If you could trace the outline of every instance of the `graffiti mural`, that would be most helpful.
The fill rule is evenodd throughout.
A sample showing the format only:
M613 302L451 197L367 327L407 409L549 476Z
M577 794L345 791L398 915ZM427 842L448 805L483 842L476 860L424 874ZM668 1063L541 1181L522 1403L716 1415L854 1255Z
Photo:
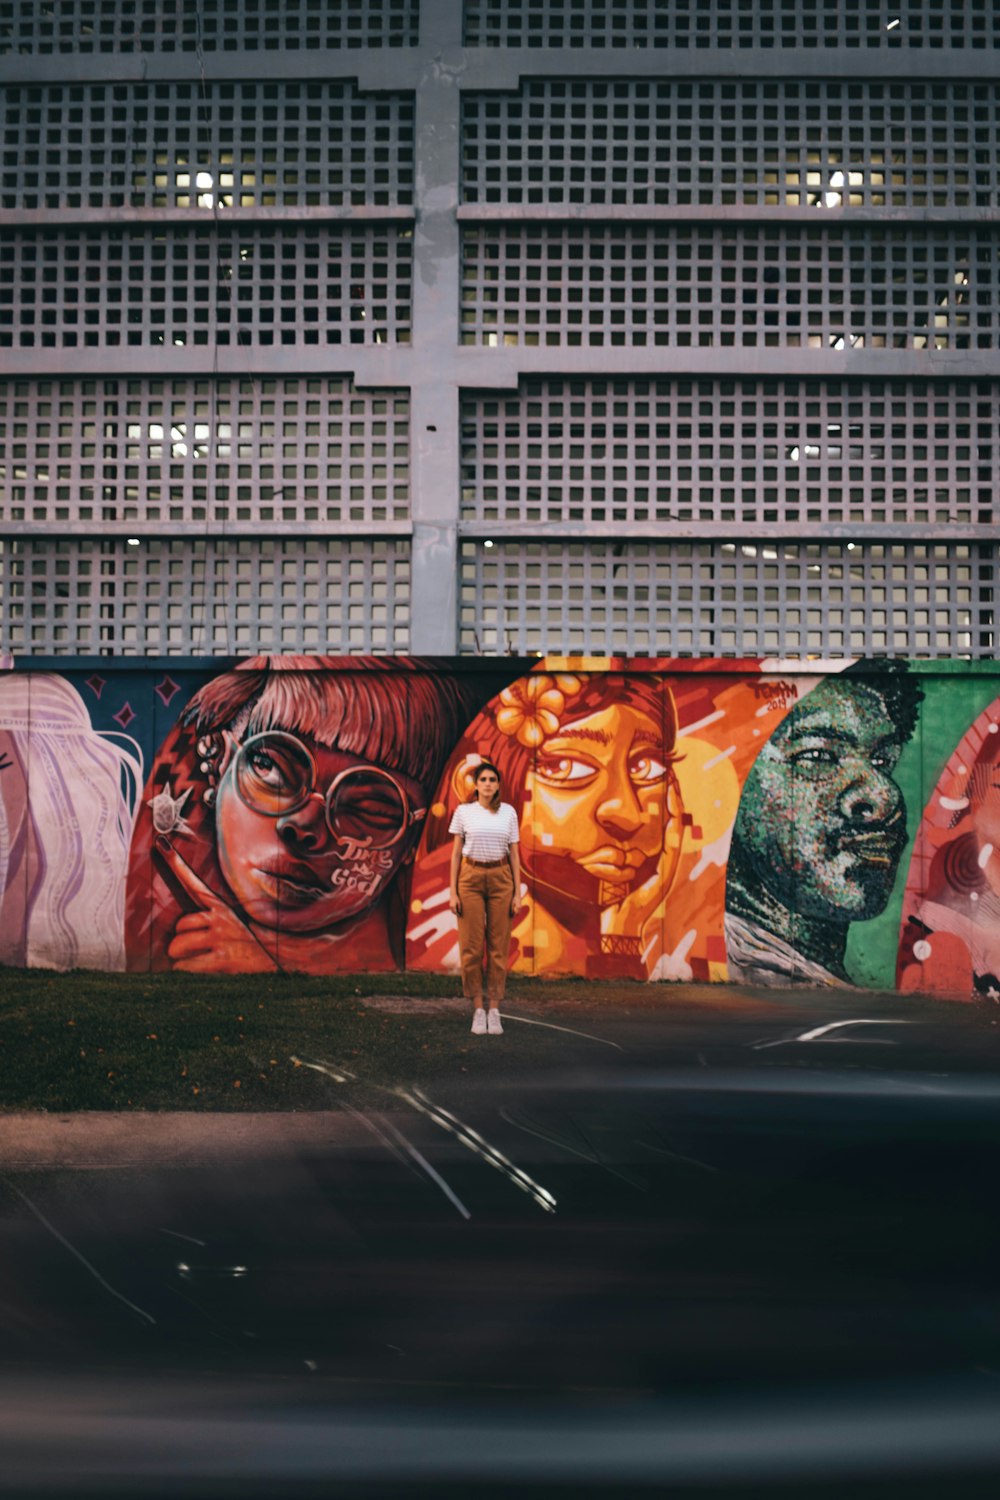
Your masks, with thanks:
M123 733L94 730L84 701L73 686L57 674L0 672L0 964L59 969L86 967L110 971L124 968L124 905L127 858L142 767L139 747Z
M904 898L898 972L899 989L962 994L982 993L1000 999L1000 698L977 718L948 760L926 808L917 836Z
M491 760L500 772L504 797L514 805L521 823L521 852L526 880L523 905L514 926L515 968L559 972L638 972L645 930L676 878L685 816L676 771L678 722L670 687L654 676L564 672L531 674L509 685L469 726L454 752L432 810L432 819L414 883L407 959L410 967L453 967L457 952L452 920L441 921L446 910L450 848L447 831L455 806L471 797L472 771L482 756Z
M397 888L413 857L432 788L471 705L467 686L453 674L414 660L299 658L252 659L210 681L195 694L153 764L130 860L127 939L129 968L239 973L287 969L306 973L395 968L401 963L402 899Z
M723 920L724 870L741 786L761 742L798 699L798 684L761 676L759 663L728 663L725 676L714 662L691 662L687 673L675 675L653 660L654 672L621 671L613 660L562 670L549 663L505 688L471 724L454 751L431 812L414 879L407 940L407 967L450 970L457 962L456 937L447 909L449 845L446 832L454 807L469 796L471 769L483 755L500 769L505 796L519 811L525 884L522 908L513 930L514 971L641 979L726 978Z
M523 975L927 989L961 998L1000 994L1000 675L993 663L539 659L443 660L279 657L241 661L115 662L4 662L0 671L0 964L209 973L386 971L399 967L458 974L457 926L448 908L449 823L481 756L495 762L520 820L523 879L512 937L512 967Z
M902 664L886 661L877 675L843 674L826 678L783 722L764 745L743 791L728 863L725 928L730 977L755 984L798 982L821 985L850 984L845 958L849 925L878 915L889 901L907 834L905 802L892 773L916 726L921 690Z

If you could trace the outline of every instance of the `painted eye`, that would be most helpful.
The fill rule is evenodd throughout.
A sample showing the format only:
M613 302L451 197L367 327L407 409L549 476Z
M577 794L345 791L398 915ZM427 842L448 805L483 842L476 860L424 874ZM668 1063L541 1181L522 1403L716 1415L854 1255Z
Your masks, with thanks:
M378 833L397 830L405 825L405 811L400 794L393 784L377 777L366 777L362 773L346 778L335 795L332 814L337 825L354 836L364 836L366 831Z
M829 748L813 747L798 751L791 758L791 764L798 767L813 768L834 766L839 763L839 758L835 751Z
M565 785L582 783L593 776L596 768L590 763L579 760L569 756L563 757L552 756L538 759L537 773L549 782Z
M254 750L249 753L247 758L254 777L260 784L276 791L287 791L291 786L294 779L288 767L271 753L264 750Z
M666 774L666 764L658 758L650 754L634 756L630 762L629 769L631 779L637 783L646 784L662 781Z
M887 749L877 752L872 758L872 764L875 768L889 772L893 771L898 761L898 752L894 749Z
M236 785L244 801L267 816L279 816L305 799L312 787L312 766L306 750L289 739L276 735L249 742L236 756L234 773Z

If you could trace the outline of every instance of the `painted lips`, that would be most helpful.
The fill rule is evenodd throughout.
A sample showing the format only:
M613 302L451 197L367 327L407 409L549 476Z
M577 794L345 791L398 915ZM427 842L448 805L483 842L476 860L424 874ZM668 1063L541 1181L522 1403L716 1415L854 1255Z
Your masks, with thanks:
M308 865L274 861L254 868L255 879L267 897L279 906L303 907L308 905L330 893L329 888L318 881L315 873Z
M901 849L902 839L902 830L875 829L869 832L854 832L840 836L837 841L838 847L865 863L881 867L889 867L897 860Z
M634 879L638 868L643 863L644 857L639 850L632 849L626 850L617 846L605 846L590 852L579 860L580 865L592 875L608 883L629 883Z

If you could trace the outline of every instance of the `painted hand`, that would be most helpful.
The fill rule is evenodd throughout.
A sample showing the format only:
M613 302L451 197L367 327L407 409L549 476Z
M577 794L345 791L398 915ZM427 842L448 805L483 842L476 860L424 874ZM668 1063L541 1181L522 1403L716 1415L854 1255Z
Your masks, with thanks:
M192 869L165 837L156 839L156 848L164 862L199 910L181 916L176 924L174 936L167 950L173 969L186 972L256 973L277 971L279 966L261 940L224 899L211 890Z
M669 874L666 860L661 858L654 873L641 884L631 888L620 903L607 909L611 915L612 930L623 935L640 935L645 924L661 903L669 886Z
M676 846L670 842L670 828L665 831L663 848L654 873L642 883L632 888L621 902L603 909L601 917L601 931L609 935L634 938L638 939L643 953L652 952L650 937L655 937L655 929L661 920L665 902L677 872L678 854Z

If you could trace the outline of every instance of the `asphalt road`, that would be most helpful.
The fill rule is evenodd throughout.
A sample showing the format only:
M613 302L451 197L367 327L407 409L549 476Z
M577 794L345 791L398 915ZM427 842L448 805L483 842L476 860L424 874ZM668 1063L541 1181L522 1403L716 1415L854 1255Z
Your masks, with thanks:
M1000 1220L992 1187L1000 1142L1000 1048L993 1010L852 993L745 996L702 1014L686 993L654 1006L603 1009L591 1002L508 1015L507 1025L553 1026L551 1067L473 1089L451 1073L420 1089L376 1090L333 1058L302 1058L316 1079L316 1111L292 1114L0 1116L0 1493L15 1495L338 1495L662 1493L859 1495L905 1484L908 1496L996 1494L1000 1473Z

